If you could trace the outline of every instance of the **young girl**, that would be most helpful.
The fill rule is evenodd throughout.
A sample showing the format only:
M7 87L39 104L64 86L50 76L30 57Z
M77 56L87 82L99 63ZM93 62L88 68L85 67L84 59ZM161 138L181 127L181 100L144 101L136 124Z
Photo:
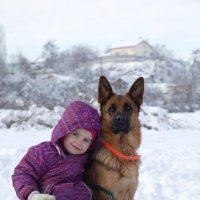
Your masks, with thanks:
M51 141L42 143L38 145L31 147L15 169L12 177L14 189L20 200L90 200L92 196L90 188L81 180L90 155L94 148L96 143L100 128L100 120L98 112L93 108L87 104L79 101L76 101L69 105L66 109L58 123L53 130Z

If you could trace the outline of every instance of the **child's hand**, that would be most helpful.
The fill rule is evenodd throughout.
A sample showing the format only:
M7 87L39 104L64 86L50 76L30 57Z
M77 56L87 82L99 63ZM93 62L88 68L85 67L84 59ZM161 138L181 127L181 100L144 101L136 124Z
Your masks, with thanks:
M41 194L38 192L34 192L30 194L28 198L28 200L57 200L54 198L56 197L51 195L45 194Z

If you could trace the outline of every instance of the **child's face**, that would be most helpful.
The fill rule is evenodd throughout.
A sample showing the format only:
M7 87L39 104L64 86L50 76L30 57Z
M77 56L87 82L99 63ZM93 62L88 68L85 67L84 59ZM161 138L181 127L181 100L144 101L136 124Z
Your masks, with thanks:
M65 149L71 154L75 155L84 154L88 149L91 143L92 139L92 134L88 131L84 129L76 129L74 130L66 136L65 136L63 144Z

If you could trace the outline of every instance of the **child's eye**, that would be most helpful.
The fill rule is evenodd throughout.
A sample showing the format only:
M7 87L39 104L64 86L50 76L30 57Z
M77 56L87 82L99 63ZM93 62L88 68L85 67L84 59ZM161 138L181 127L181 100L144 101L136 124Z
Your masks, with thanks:
M89 143L90 143L90 140L88 139L84 139L84 142Z
M76 132L72 132L72 134L76 137L78 137L80 135Z

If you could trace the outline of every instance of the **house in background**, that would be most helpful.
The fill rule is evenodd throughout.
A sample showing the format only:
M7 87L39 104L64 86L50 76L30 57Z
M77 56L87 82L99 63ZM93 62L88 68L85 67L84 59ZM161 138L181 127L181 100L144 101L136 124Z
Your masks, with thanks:
M144 40L135 45L126 44L122 42L121 44L115 45L109 48L107 54L106 54L100 58L104 62L128 62L136 60L143 60L152 58L153 54L154 54L154 50L153 47L146 41Z
M36 60L31 62L30 64L32 69L33 70L37 70L43 68L45 63L45 59L43 57L40 57L36 58Z

